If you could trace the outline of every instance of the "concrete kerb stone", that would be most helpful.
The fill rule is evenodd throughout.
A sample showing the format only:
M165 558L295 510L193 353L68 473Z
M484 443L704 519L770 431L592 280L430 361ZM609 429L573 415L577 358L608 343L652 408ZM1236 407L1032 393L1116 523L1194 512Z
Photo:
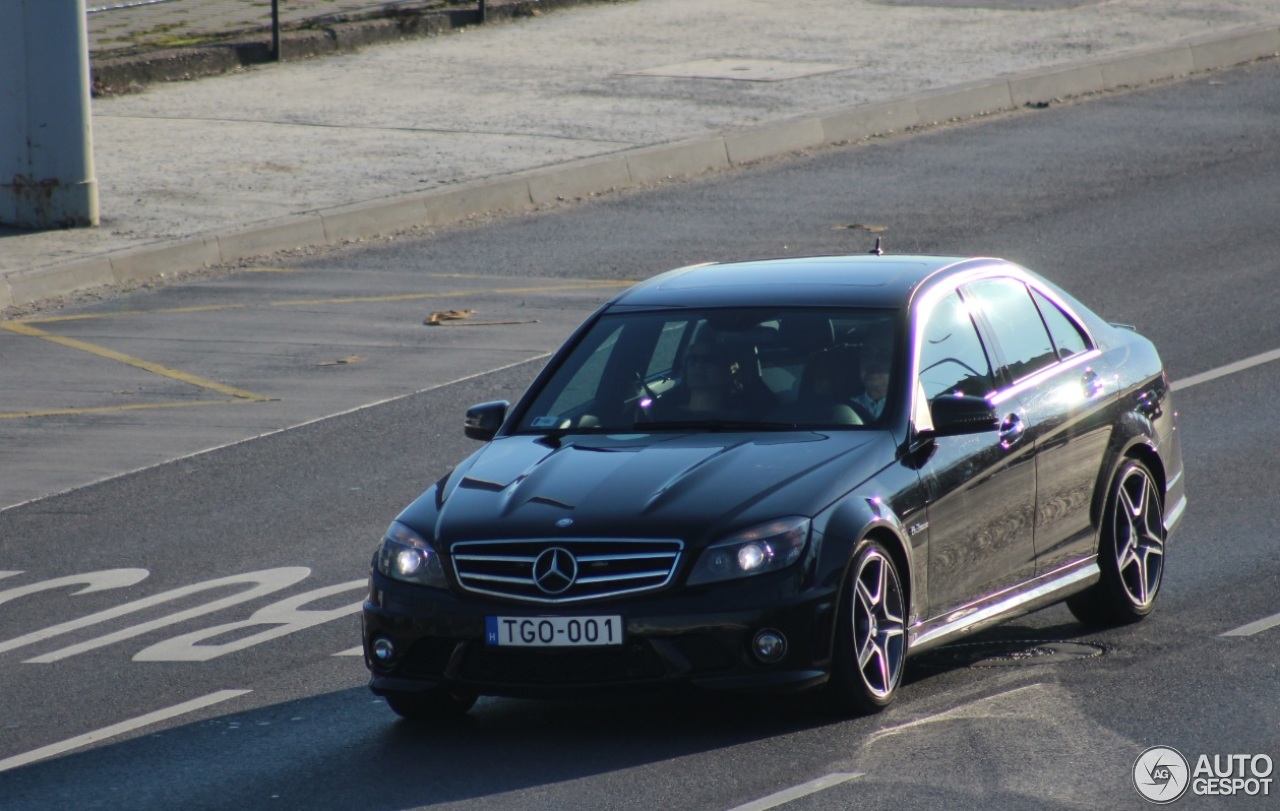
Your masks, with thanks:
M708 173L727 170L731 165L724 137L717 136L709 139L697 139L642 148L626 153L627 166L632 180L636 185L642 185L676 179L689 178Z
M1280 53L1280 27L1261 29L1248 29L1223 37L1207 37L1192 41L1190 47L1195 72L1224 68Z
M470 218L482 215L510 215L532 210L533 204L527 178L518 176L495 180L481 180L459 185L443 191L429 192L423 198L427 225L443 226L463 222Z
M529 195L535 205L585 197L618 189L629 188L634 186L625 156L614 155L606 158L589 158L558 166L552 169L536 172L528 175Z
M829 144L847 143L907 130L920 124L920 116L914 99L905 99L872 104L850 110L837 110L821 118L825 142Z
M914 101L920 125L925 126L1010 110L1014 107L1008 78L991 81L974 82L918 96Z
M1057 99L1081 96L1102 91L1105 85L1100 67L1095 65L1052 70L1036 75L1023 76L1009 81L1009 95L1015 107L1048 102Z
M327 244L337 245L357 240L370 238L423 225L427 219L427 211L422 197L417 195L409 198L360 203L323 211L320 215Z
M734 166L822 146L825 142L825 134L821 120L813 116L772 124L758 128L723 135L729 161Z
M523 213L542 205L679 177L688 177L827 145L844 143L921 126L1016 109L1024 104L1063 98L1228 67L1280 54L1280 25L1177 43L1168 47L1056 69L960 85L894 101L876 103L767 125L755 129L648 147L492 180L483 180L391 200L354 204L216 235L6 275L0 286L0 307L21 305L115 282L134 281L311 246L330 245L392 233L420 225L451 225L479 216Z
M1132 55L1103 63L1099 65L1105 88L1115 88L1144 85L1152 82L1191 74L1195 70L1191 47L1183 46Z
M0 289L0 303L4 306L15 306L28 304L82 290L110 285L115 282L111 262L108 258L103 257L47 268L34 269L11 274L5 278L5 284Z
M110 257L111 274L116 283L144 281L180 271L219 264L221 259L220 249L216 238L204 237L196 239L118 253Z
M309 214L263 226L219 235L216 237L221 262L228 263L287 250L292 250L319 245L327 245L323 220L318 214Z

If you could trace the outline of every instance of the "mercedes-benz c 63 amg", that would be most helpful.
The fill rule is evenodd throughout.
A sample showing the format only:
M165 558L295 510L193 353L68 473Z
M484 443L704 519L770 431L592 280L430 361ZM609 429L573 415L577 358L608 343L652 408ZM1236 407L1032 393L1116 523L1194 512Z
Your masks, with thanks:
M552 358L517 404L488 401L467 411L464 431L484 444L394 518L374 555L362 623L371 688L404 717L425 718L461 714L481 695L547 696L671 687L737 690L817 689L840 712L872 712L893 700L908 656L1062 600L1081 622L1097 625L1135 622L1152 610L1160 588L1168 536L1187 504L1170 384L1154 345L1132 329L1107 323L1058 286L1021 267L999 259L863 255L702 265L663 273L616 296L590 317Z

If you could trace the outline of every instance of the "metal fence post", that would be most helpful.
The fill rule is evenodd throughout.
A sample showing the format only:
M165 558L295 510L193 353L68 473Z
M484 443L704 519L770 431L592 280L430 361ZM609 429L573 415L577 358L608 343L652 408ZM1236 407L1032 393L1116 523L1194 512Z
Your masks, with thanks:
M479 0L479 14L480 22L482 23L486 21L486 0Z
M275 62L281 61L280 44L279 0L271 0L271 17L272 39L272 55Z

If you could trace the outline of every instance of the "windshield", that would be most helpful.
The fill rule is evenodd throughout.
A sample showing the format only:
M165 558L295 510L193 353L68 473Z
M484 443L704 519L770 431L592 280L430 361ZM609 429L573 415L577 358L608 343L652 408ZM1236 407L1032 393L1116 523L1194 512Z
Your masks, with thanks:
M525 432L621 432L673 430L844 428L872 425L883 419L890 390L891 362L894 354L895 316L887 311L847 308L739 308L615 314L601 316L537 393L515 430Z

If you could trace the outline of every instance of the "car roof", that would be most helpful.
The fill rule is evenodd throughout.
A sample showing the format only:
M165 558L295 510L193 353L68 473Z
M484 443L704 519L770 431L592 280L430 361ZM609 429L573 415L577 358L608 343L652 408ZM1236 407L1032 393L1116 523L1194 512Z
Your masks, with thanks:
M751 306L781 305L800 306L847 305L881 308L903 308L921 284L932 277L988 266L1009 264L995 258L862 254L847 256L820 256L695 265L666 272L640 283L615 297L610 304L621 307Z

